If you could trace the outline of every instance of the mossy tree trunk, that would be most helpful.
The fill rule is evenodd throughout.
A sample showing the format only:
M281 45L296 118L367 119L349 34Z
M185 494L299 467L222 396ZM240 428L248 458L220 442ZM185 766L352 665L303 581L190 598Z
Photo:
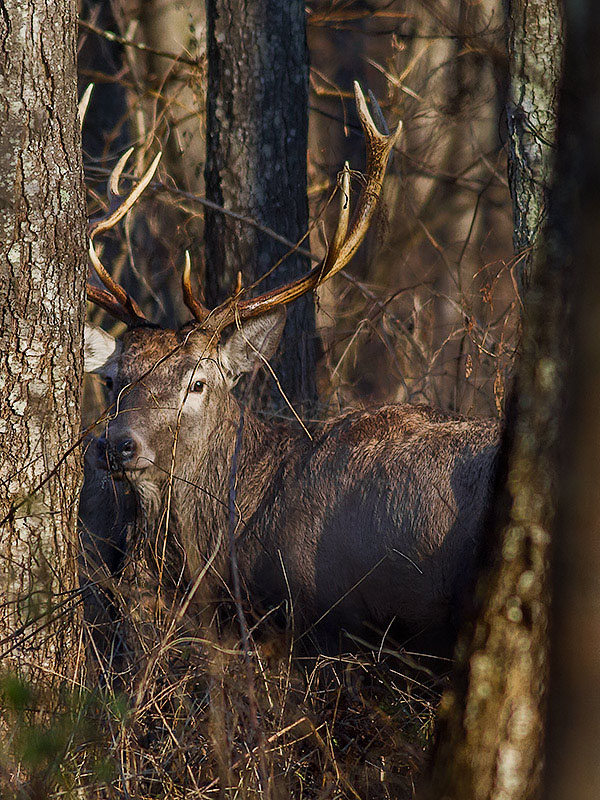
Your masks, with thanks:
M495 500L489 517L486 559L489 572L480 589L478 618L472 629L464 633L457 652L458 664L454 687L443 699L429 797L477 800L527 800L540 797L548 673L549 545L556 515L560 437L568 359L572 341L569 310L574 284L569 266L573 245L573 203L578 189L566 163L571 156L564 120L566 114L563 101L561 146L569 152L557 165L548 206L548 223L543 238L538 235L546 205L545 197L552 141L531 140L523 150L519 150L535 125L555 119L550 102L558 93L550 79L559 75L562 56L562 37L555 3L512 3L512 22L522 29L513 31L511 43L521 51L510 56L529 66L518 71L527 118L519 134L513 127L512 182L516 227L516 245L529 251L530 274L522 283L529 286L524 296L523 341L516 383L508 407L500 453ZM553 66L541 97L542 109L539 115L532 109L537 93L526 85L528 73L535 83L550 60Z
M0 552L2 579L0 598L0 661L2 667L43 688L58 703L58 689L72 673L77 655L78 632L73 624L77 606L76 521L81 472L78 451L72 449L79 436L82 331L86 266L85 207L75 71L77 10L76 0L6 0L0 3L0 37L2 60L0 70L0 347L0 435L2 442L0 469Z
M208 59L206 193L209 199L267 226L294 243L307 232L308 217L306 159L308 118L307 99L308 67L304 3L300 0L207 0L207 45ZM211 304L224 299L231 291L240 270L246 286L261 278L284 257L290 249L249 225L207 209L205 228L207 298ZM305 296L290 306L279 357L274 363L282 388L291 402L311 404L315 399L315 334L313 297ZM292 253L257 288L261 292L290 280L310 269L306 258Z

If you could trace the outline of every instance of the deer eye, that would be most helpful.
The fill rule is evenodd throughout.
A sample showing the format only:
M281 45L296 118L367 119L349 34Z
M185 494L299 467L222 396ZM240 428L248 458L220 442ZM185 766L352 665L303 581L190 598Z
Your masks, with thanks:
M109 392L113 390L114 383L112 378L106 376L105 375L104 382L106 388Z
M205 384L202 380L196 380L192 385L190 389L191 392L199 392L203 391Z

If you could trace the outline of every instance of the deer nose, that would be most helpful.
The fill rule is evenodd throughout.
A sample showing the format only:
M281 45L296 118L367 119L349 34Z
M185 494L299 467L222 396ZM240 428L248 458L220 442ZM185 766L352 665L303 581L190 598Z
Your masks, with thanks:
M112 471L117 472L129 465L137 459L138 450L138 446L134 438L129 437L116 439L108 439L103 434L97 441L97 448L98 456L104 468L108 467Z
M135 441L130 438L126 438L115 443L115 448L124 462L130 461L136 455L137 449Z

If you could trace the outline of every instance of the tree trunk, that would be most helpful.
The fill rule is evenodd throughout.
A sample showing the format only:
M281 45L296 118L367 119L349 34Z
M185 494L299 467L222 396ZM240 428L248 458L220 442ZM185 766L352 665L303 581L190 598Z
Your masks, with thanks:
M517 284L522 298L530 283L535 244L546 218L547 195L552 167L552 144L555 138L556 116L556 99L561 67L562 33L560 0L509 0L509 32L510 84L507 118L509 133L509 182L513 201L515 254L521 256L516 265Z
M207 5L208 55L206 197L271 228L295 243L306 233L308 221L306 162L308 57L306 44L304 3L300 0L209 0ZM205 227L207 274L207 298L210 304L222 300L232 289L239 269L245 285L249 285L273 268L290 249L252 227L207 209ZM316 399L314 305L311 296L298 299L289 309L279 358L273 365L290 402L310 403ZM293 253L259 285L261 292L299 276L311 268L304 257Z
M558 523L553 539L552 627L547 762L545 799L600 798L600 508L598 490L600 483L600 335L600 238L597 225L600 218L600 46L600 7L596 0L564 2L566 31L565 65L559 133L558 168L564 182L564 201L556 216L560 225L566 225L558 213L566 215L571 232L572 255L563 265L577 289L570 319L574 329L574 346L570 364L563 426Z
M496 497L489 518L488 560L492 570L482 589L481 609L473 631L464 635L458 650L458 666L454 689L444 697L429 797L475 800L527 800L540 797L548 669L549 551L550 534L555 521L558 480L560 423L571 338L567 311L572 293L572 277L566 266L573 246L572 228L576 186L563 161L556 175L550 197L548 225L542 242L537 239L540 219L531 224L532 215L518 232L534 255L531 285L525 297L523 345L516 386L509 402L499 460ZM516 185L515 214L519 226L523 209L544 208L545 174ZM553 61L553 75L558 75L562 55L561 38L557 30L552 31L553 53L544 52L544 62ZM535 32L531 29L516 36L524 49ZM548 87L547 97L556 97L556 88ZM550 10L538 8L538 16ZM529 24L529 14L520 18ZM513 176L522 168L513 166Z
M77 652L73 615L77 606L76 539L77 500L81 476L78 450L71 451L79 436L80 416L81 354L85 269L85 212L80 133L76 102L76 48L77 3L52 0L5 0L0 5L0 36L3 58L0 94L0 360L2 461L0 465L0 549L3 579L0 609L0 657L3 668L51 691L53 702L58 702L57 687L72 673Z

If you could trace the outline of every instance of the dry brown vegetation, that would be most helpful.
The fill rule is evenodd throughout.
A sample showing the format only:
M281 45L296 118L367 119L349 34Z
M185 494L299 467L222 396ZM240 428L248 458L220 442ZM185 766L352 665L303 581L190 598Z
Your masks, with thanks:
M86 744L83 771L78 777L92 796L173 797L250 796L283 797L411 797L426 745L430 739L440 683L426 665L388 641L378 649L360 656L292 658L288 638L269 632L266 620L256 621L251 649L244 654L234 622L201 622L186 604L185 594L174 605L166 600L138 560L131 561L119 582L111 583L118 610L116 650L99 653L90 665L99 688L89 709L97 724L95 740Z
M369 3L314 0L308 10L311 69L309 177L312 220L311 251L322 255L331 187L345 158L360 170L363 143L352 117L350 79L357 78L374 91L388 120L404 119L405 133L390 169L378 225L348 271L319 293L318 314L323 350L319 379L323 406L329 413L351 405L388 401L426 402L468 414L497 415L501 410L517 341L518 304L513 276L511 215L501 117L507 78L501 0L474 2L415 0ZM28 689L7 684L3 690L13 736L1 746L0 771L7 795L16 791L14 758L26 760L42 794L59 779L58 796L113 797L178 797L411 798L432 732L441 681L393 642L376 640L360 657L292 659L288 639L262 633L267 623L257 621L257 641L244 654L234 622L199 622L182 597L163 597L135 547L120 578L105 578L116 608L117 664L108 664L106 653L89 653L87 684L72 695L70 714L51 727L28 715ZM114 0L114 21L94 2L87 3L80 35L81 86L96 82L84 138L91 215L101 209L105 178L126 146L136 146L137 173L157 150L165 152L153 190L106 244L103 259L154 321L171 325L184 320L179 285L184 250L190 247L201 272L203 121L205 65L202 17L171 3L169 12L153 1L138 7L129 0ZM87 385L86 425L99 417L104 398L98 380ZM103 28L119 29L125 42L121 49L102 37ZM93 308L90 318L118 331L117 325ZM138 48L143 42L162 54Z
M357 78L376 95L387 120L404 120L404 136L388 172L379 224L344 276L319 290L319 330L324 348L320 377L321 397L330 412L354 402L424 401L465 413L491 415L499 413L515 348L518 312L512 259L512 228L502 116L506 83L506 56L501 4L495 0L476 3L399 2L341 3L326 1L309 6L309 43L311 51L310 142L308 158L312 219L311 252L322 256L329 218L336 210L328 204L335 178L345 159L358 171L364 159L360 127L354 117L351 80ZM179 289L184 249L190 247L196 271L202 272L203 152L203 85L206 65L203 49L203 20L199 14L162 11L162 46L199 63L197 67L123 46L123 68L109 75L87 67L86 48L98 47L98 35L82 28L82 88L92 79L97 83L84 136L88 149L86 168L93 196L104 197L104 181L118 153L135 144L138 170L160 148L164 153L154 191L128 220L116 241L108 245L107 259L152 320L166 325L186 320ZM153 44L150 7L138 23L131 3L115 3L116 17L131 41ZM94 104L106 103L107 84L124 112L98 132Z

